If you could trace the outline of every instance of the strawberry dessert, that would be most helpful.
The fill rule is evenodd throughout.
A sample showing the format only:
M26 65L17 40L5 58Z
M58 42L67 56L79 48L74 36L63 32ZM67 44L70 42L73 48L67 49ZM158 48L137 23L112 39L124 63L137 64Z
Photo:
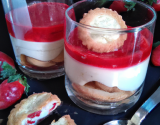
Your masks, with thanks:
M23 65L24 65L29 68L36 69L44 69L48 68L53 70L54 66L59 64L63 65L63 54L64 38L63 40L64 15L65 11L68 7L69 6L63 3L49 2L41 2L39 3L34 3L27 6L15 9L7 13L6 14L5 16L8 28L9 33L13 47L16 57L17 61Z
M97 8L84 14L82 19L80 21L81 24L72 31L70 33L65 40L65 49L64 53L65 63L65 71L67 76L71 82L73 88L78 94L84 96L82 97L93 99L105 101L119 101L124 99L132 95L144 82L146 74L151 51L152 47L152 43L153 37L151 32L146 28L143 29L138 32L121 33L117 34L104 34L104 29L95 29L99 27L104 28L112 28L116 29L120 28L124 30L131 30L133 27L121 25L120 21L121 17L116 16L112 16L112 13L117 13L109 9L103 8ZM84 28L86 25L94 26L94 28ZM106 18L110 24L105 24L107 23ZM84 23L83 28L81 25Z

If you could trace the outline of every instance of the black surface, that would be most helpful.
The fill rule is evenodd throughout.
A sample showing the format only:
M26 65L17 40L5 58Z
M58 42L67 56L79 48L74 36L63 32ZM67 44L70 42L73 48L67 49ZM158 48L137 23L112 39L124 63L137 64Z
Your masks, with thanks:
M77 124L78 125L101 125L104 123L113 119L130 118L134 113L140 106L156 89L160 84L160 79L159 81L160 75L160 67L157 67L153 66L151 62L150 63L148 69L148 71L146 77L146 81L143 92L139 101L130 109L127 112L112 116L103 115L99 115L88 112L80 108L73 103L68 96L65 89L64 84L64 76L57 78L43 81L39 81L35 79L32 79L28 78L28 83L31 87L29 95L35 92L43 92L41 91L51 92L54 94L58 95L59 97L62 101L62 105L51 115L42 122L41 121L40 125L49 125L53 119L57 119L66 114L70 114L70 116L74 119ZM15 59L8 33L4 16L2 5L0 3L0 51L2 51L10 56L14 59ZM142 125L160 125L160 106L158 105L146 118L143 122ZM9 116L10 110L15 106L13 105L7 109L3 110L0 111L0 119L5 119L2 125L6 125L8 114ZM158 18L155 30L155 34L154 41L155 42L159 40L160 42L160 36L159 32L160 26L160 11L158 14ZM25 94L21 99L22 99L26 98ZM2 82L1 80L0 83Z

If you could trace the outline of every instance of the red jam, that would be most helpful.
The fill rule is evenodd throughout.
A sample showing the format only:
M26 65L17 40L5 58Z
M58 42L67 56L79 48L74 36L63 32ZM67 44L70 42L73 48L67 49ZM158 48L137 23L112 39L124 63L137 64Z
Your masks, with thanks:
M29 124L32 124L36 122L34 121L27 120L28 125Z
M55 108L56 104L57 103L53 103L53 107L48 111L50 112Z
M64 23L64 19L65 11L68 7L69 6L63 3L47 2L41 2L43 3L39 3L33 4L27 7L24 7L16 9L6 14L6 19L8 30L10 34L13 37L17 37L15 38L28 41L41 42L50 42L59 40L63 38Z
M72 33L71 31L71 33L67 39L69 40L67 42L65 37L65 48L67 52L71 57L80 62L86 64L98 67L105 68L113 68L115 69L129 67L137 64L145 60L149 57L152 47L153 36L151 32L147 29L146 28L136 34L132 33L128 33L127 35L127 39L125 40L124 45L117 50L117 51L106 53L97 53L89 50L83 45L81 40L78 37L78 30L76 27Z
M39 117L42 111L39 111L35 112L31 114L30 114L26 117L30 118Z
M39 111L35 112L31 114L30 114L26 117L30 118L39 117L42 111ZM35 123L35 121L27 120L27 124L31 124Z

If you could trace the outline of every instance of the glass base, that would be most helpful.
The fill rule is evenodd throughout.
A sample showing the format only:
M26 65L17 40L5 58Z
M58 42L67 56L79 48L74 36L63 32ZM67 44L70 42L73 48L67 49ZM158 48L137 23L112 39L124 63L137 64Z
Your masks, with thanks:
M40 79L49 79L59 77L65 74L64 69L64 67L62 67L58 69L47 71L40 71L32 70L26 67L21 65L20 63L19 66L19 67L22 72L28 76L33 78Z
M136 92L131 96L121 101L113 102L106 102L94 101L90 99L87 99L83 97L76 93L72 86L71 87L71 82L67 76L66 74L65 77L65 87L68 95L74 103L80 107L81 108L88 111L96 114L105 115L113 115L123 112L125 112L135 104L138 100L142 92L143 88L143 83Z

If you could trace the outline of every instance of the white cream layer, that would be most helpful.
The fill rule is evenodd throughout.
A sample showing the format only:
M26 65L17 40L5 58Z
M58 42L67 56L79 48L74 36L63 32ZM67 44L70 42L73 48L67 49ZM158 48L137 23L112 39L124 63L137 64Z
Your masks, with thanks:
M22 121L22 125L37 125L38 124L38 120L42 119L49 115L57 106L57 102L53 101L54 102L51 102L44 107L41 111L42 111L40 115L40 116L32 118L27 118ZM56 103L56 105L52 111L50 113L49 111L53 106L54 103ZM30 121L35 121L35 123L29 124L27 124L28 119Z
M117 86L119 89L127 91L131 91L135 90L139 87L140 87L143 82L144 82L148 66L149 58L149 57L145 60L137 65L126 68L115 69L107 68L101 68L85 64L78 61L71 57L65 50L64 53L64 60L65 71L72 83L76 83L80 85L84 85L88 82L92 81L96 81L101 83L109 87L112 87Z
M58 40L59 41L49 42L33 42L17 39L13 37L10 35L11 40L14 51L16 56L18 57L22 54L23 54L30 57L34 58L38 60L45 61L49 61L53 59L58 56L63 49L64 47L64 39Z

